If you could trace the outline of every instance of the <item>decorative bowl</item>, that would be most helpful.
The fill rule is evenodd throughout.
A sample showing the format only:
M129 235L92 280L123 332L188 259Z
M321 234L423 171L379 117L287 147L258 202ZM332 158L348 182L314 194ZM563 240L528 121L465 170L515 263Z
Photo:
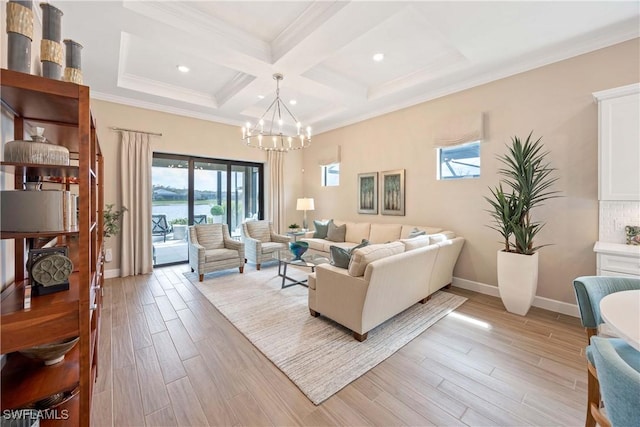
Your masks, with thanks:
M45 365L49 366L63 361L66 353L68 353L76 344L79 340L79 336L74 338L71 338L26 349L18 351L23 355L32 359L43 361Z
M293 255L295 260L300 260L303 254L308 250L309 246L310 245L306 242L290 242L289 244L289 248Z

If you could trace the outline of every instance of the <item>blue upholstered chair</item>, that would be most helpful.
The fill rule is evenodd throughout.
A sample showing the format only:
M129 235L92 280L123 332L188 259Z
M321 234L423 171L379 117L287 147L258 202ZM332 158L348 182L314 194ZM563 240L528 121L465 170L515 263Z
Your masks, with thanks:
M636 290L640 289L640 278L601 276L583 276L575 279L573 283L579 308L582 325L586 328L587 336L587 342L592 335L608 335L605 326L603 329L603 321L601 317L599 305L602 298L612 293L629 290ZM599 332L599 328L604 330Z
M597 276L583 276L575 279L573 283L577 301L579 308L582 325L586 328L587 340L588 345L591 337L595 335L609 336L613 333L608 330L601 317L599 305L601 300L607 295L620 291L640 289L640 279L625 277ZM595 368L590 363L588 377L588 401L585 425L587 427L593 427L597 423L592 414L590 407L592 403L599 405L600 399L600 395L597 372Z
M602 426L640 426L640 353L621 339L610 338L610 339L594 336L591 340L591 344L586 351L589 364L594 366L598 374L598 381L606 415L600 409L599 402L589 402L590 411L595 420Z

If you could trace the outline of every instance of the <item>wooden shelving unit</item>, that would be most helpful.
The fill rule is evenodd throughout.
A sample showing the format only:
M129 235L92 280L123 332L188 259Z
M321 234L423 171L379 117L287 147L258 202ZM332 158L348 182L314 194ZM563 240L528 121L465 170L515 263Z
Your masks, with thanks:
M3 105L14 115L14 139L23 139L26 129L37 126L45 128L45 136L51 143L67 146L73 166L62 166L0 162L0 171L14 176L16 190L21 188L27 176L40 176L51 182L48 177L60 177L60 189L68 190L72 184L79 194L79 216L77 229L57 232L35 233L0 230L0 239L15 241L15 282L8 285L1 295L0 338L0 353L8 355L6 364L0 373L2 410L24 408L53 394L78 390L77 395L55 409L67 409L68 418L64 420L43 420L40 425L89 426L93 385L96 377L103 275L102 245L103 241L103 160L95 129L95 122L90 112L88 87L8 70L0 69L0 92ZM31 243L43 239L57 239L55 244L68 246L75 270L70 277L70 290L31 298L31 307L24 309L24 293L29 280L26 264ZM19 350L75 336L80 336L79 342L61 363L46 367L19 354Z

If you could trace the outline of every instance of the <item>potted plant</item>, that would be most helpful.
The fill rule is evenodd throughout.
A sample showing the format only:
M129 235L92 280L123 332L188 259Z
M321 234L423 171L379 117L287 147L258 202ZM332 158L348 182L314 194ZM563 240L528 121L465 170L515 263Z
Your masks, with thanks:
M295 232L299 231L300 227L297 223L293 223L288 226L290 232Z
M119 234L121 221L123 214L128 210L124 206L114 211L113 209L114 205L112 204L106 204L103 213L103 221L104 237L111 237Z
M534 238L545 224L533 220L531 216L532 209L550 198L559 197L558 192L550 189L558 178L554 176L555 168L550 167L546 159L549 151L544 151L541 139L532 140L532 131L523 143L517 136L513 137L506 154L496 157L503 164L497 173L503 177L497 187L490 188L491 196L485 198L491 206L490 213L494 222L489 227L497 231L503 237L504 247L498 251L497 262L498 286L501 298L508 312L523 315L527 313L536 294L538 271L538 249L547 245L534 245Z
M224 207L220 205L216 204L215 204L211 207L210 212L213 217L213 223L222 223L223 221L223 216L225 212Z

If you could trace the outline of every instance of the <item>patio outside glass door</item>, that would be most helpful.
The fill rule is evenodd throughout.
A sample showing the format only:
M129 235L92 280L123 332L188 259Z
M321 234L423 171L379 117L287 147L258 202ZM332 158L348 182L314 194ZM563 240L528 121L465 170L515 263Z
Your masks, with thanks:
M189 209L189 160L170 158L159 158L154 156L152 168L152 230L153 262L154 266L179 263L188 261L187 232Z

